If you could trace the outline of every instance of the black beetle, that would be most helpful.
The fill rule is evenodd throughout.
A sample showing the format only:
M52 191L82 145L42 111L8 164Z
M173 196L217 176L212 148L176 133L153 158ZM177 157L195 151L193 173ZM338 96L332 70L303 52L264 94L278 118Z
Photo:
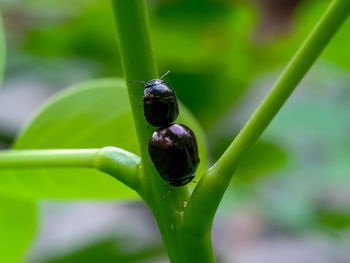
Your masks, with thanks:
M177 119L179 112L178 103L175 92L163 79L170 71L168 71L159 79L152 79L146 83L141 81L130 81L130 83L139 83L144 85L144 92L143 99L144 113L145 117L149 124L158 127L162 127L171 123Z
M167 181L170 185L179 187L187 184L194 178L194 174L199 164L200 160L198 153L198 148L196 138L191 129L184 125L174 123L176 124L170 124L155 131L149 141L148 146L149 153L154 165L161 177Z

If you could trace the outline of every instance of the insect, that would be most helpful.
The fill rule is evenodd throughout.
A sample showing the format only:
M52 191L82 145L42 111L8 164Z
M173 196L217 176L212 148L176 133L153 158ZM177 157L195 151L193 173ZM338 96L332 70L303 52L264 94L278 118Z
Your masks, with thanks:
M149 124L158 127L162 127L171 123L175 121L178 116L179 112L178 102L176 96L175 91L162 79L171 71L167 71L160 79L153 79L147 82L139 81L129 81L129 83L138 83L144 85L143 104L145 117Z
M191 129L184 125L175 123L157 129L150 138L148 145L149 154L155 167L162 178L167 181L171 185L177 187L185 185L193 180L195 171L197 170L200 160L198 153L198 148L196 138Z

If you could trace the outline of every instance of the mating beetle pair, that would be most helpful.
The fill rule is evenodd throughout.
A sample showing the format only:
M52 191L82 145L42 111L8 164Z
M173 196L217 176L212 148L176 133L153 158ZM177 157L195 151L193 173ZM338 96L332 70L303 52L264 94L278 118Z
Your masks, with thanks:
M162 178L167 181L170 185L177 186L182 186L187 184L194 178L194 174L200 162L197 143L194 133L185 125L173 123L176 119L179 113L178 103L175 92L163 79L169 72L168 70L160 79L155 79L151 80L146 83L141 81L131 81L131 83L139 83L145 86L143 99L144 113L145 117L149 124L160 128L153 133L149 141L148 146L149 153L153 163Z

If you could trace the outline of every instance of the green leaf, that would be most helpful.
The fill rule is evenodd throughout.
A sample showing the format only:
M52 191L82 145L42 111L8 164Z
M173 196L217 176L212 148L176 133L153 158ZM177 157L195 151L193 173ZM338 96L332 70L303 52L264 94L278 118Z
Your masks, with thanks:
M5 60L6 49L5 48L5 40L3 28L1 14L0 15L0 83L1 83L3 76Z
M19 263L24 253L32 239L35 233L37 215L36 206L34 203L15 200L1 197L0 200L0 245L1 249L0 258L0 262L13 263Z
M128 249L135 241L127 237L123 237L122 239L101 241L97 239L97 242L84 246L80 245L73 247L73 249L62 252L57 255L57 253L50 257L50 253L47 259L42 260L47 263L73 263L82 262L86 263L99 262L121 262L125 263L146 262L154 262L158 261L165 256L163 246L153 243L145 245L144 243L139 244L135 249Z
M270 172L285 165L287 161L287 154L276 144L267 141L259 140L252 148L242 160L237 169L235 177L236 177L236 181L247 182L251 184L255 180L259 178L264 175L266 175Z
M54 97L50 102L45 105L23 132L14 145L14 149L31 149L98 148L106 146L115 146L137 154L139 150L137 139L130 108L127 91L123 79L105 79L92 81L77 85ZM38 169L22 169L0 170L0 192L9 194L30 196L36 198L133 198L138 197L136 193L109 175L87 168L42 168ZM197 174L204 172L206 161L204 136L198 124L188 111L182 107L181 112L182 116L179 121L191 127L196 134L200 147L201 165Z

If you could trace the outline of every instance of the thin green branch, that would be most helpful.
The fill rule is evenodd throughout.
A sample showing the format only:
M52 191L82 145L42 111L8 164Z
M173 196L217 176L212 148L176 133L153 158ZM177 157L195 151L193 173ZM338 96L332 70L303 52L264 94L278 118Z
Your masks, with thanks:
M79 149L45 150L16 150L0 151L0 169L5 168L17 169L20 168L51 167L84 167L93 168L109 174L133 189L137 190L140 183L140 178L138 178L138 174L140 162L140 157L121 149L113 147L105 147L101 149Z
M113 147L104 147L98 152L93 164L95 168L112 176L138 192L140 192L141 186L143 183L142 177L140 171L140 167L141 159L136 155L119 148Z
M335 0L330 5L318 23L299 49L286 68L270 92L251 117L241 131L218 161L212 166L202 178L191 196L184 215L185 225L189 228L197 232L209 231L218 206L236 168L242 157L257 140L286 101L306 73L348 16L350 11L350 0Z

